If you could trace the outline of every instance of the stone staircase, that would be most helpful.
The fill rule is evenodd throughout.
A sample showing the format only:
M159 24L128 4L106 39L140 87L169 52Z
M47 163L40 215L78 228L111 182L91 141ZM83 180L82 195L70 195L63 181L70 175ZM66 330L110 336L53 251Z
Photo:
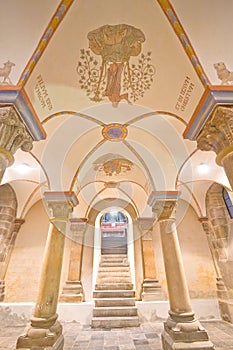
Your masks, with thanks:
M134 327L139 325L139 321L137 311L135 304L135 293L133 287L129 264L126 254L109 254L107 255L102 255L99 267L97 281L93 295L95 304L91 326L94 328L111 328Z

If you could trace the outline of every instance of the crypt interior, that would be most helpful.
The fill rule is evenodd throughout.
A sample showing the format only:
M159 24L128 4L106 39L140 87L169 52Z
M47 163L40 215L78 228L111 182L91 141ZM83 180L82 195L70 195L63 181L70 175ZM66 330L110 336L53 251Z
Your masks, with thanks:
M233 349L233 339L229 336L227 347L217 347L206 322L210 320L232 331L233 315L233 97L233 48L231 44L233 3L229 0L32 0L1 0L0 26L0 256L0 329L19 327L10 348L0 333L0 349L157 349L154 343L134 341L134 347L123 342L119 345L85 345L80 330L72 348L65 329L73 322L93 332L145 330L148 324L152 325L149 338L155 338L154 323L160 326L158 349L226 349Z

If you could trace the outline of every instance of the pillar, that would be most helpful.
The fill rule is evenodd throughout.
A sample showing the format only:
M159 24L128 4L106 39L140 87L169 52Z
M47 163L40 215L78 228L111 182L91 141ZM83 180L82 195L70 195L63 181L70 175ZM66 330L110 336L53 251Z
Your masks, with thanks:
M197 137L197 145L200 150L205 151L213 151L217 154L216 162L219 166L223 166L224 169L232 189L233 189L233 171L232 173L233 160L233 108L226 106L220 106L222 105L216 107L209 117L207 121L202 130Z
M164 299L164 296L162 292L160 283L159 282L157 274L156 263L154 253L154 248L152 238L153 225L155 220L154 218L142 217L137 219L137 221L142 233L141 239L142 245L143 269L144 276L142 286L142 301L152 301Z
M207 217L202 217L198 219L201 223L203 227L203 229L206 235L213 262L216 275L216 280L217 280L216 284L217 288L217 294L220 312L222 319L228 322L231 322L231 314L228 306L225 300L229 300L228 293L228 292L222 278L221 272L218 265L213 246L210 233L210 226L209 221Z
M4 249L1 253L0 258L0 301L4 301L5 291L5 278L10 259L11 255L17 235L22 225L25 221L24 219L15 219L14 227L12 232L7 236L4 242Z
M86 226L87 218L71 218L70 221L71 238L72 242L71 243L70 260L69 265L68 278L64 287L62 293L60 297L60 301L70 302L74 302L78 303L83 301L84 297L83 289L81 281L82 254L83 252L83 239Z
M62 329L61 324L57 321L58 315L56 312L58 299L60 280L62 265L66 229L66 225L73 207L77 205L77 199L73 192L46 192L44 195L50 211L51 219L44 255L37 299L33 314L30 323L25 330L24 334L18 338L16 348L19 349L23 348L32 349L51 349L61 350L63 349L64 339L62 333Z
M20 148L24 151L28 152L32 149L33 145L33 140L31 136L27 130L24 124L15 110L13 106L5 106L0 108L0 183L7 167L13 164L14 160L13 156L17 149Z
M194 313L191 306L190 299L184 269L180 247L177 234L175 220L175 210L179 194L178 191L161 191L159 192L152 192L149 199L149 203L152 207L152 209L157 215L160 227L161 240L164 262L168 291L170 307L168 319L164 324L164 330L162 334L162 344L164 350L177 349L181 350L194 349L215 349L210 340L206 331L195 317Z

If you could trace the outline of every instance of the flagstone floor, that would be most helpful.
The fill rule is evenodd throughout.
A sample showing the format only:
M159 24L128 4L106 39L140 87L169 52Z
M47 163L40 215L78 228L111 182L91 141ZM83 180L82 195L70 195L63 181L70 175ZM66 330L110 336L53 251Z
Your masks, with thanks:
M82 326L78 323L74 322L68 322L63 324L65 343L64 350L137 350L162 350L161 346L160 335L163 329L163 325L161 322L147 323L142 323L139 327L135 327L120 329L112 329L108 330L100 329L93 329L88 326ZM233 325L227 323L222 321L210 320L212 321L201 321L202 325L207 329L210 338L215 346L216 350L233 350ZM15 343L17 338L23 331L24 327L9 327L5 328L3 325L0 330L0 350L11 350L15 349Z

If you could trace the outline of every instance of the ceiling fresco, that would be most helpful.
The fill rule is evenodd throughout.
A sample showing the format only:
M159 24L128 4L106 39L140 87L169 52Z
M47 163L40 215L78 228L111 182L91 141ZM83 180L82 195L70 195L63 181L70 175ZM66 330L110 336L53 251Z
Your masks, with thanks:
M4 105L5 98L20 90L34 120L24 121L33 127L40 125L40 141L34 143L30 152L16 151L14 164L6 170L3 181L12 183L19 197L18 217L26 215L27 210L42 196L44 190L61 191L75 191L80 202L76 214L84 216L102 200L120 199L131 204L139 216L152 214L147 202L150 191L181 189L181 198L191 203L199 215L205 215L204 194L213 180L230 187L222 168L216 165L214 154L197 150L196 142L183 137L196 112L207 87L213 85L233 86L233 49L231 44L233 2L229 0L169 0L127 0L123 1L107 0L34 0L11 0L4 3L4 11L0 13L1 40L0 45L0 104ZM31 171L26 174L17 172L18 164L26 164ZM201 164L208 164L209 172L200 175L197 168Z

